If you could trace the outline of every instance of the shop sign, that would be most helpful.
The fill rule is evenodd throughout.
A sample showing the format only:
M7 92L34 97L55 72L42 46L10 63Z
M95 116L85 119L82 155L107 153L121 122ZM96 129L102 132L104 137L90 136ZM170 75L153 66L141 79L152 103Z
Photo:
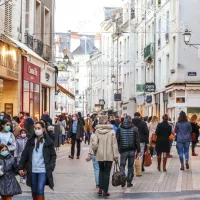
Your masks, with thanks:
M145 92L155 92L156 87L155 89L155 83L146 83L145 86Z
M120 93L116 93L115 95L114 93L114 101L121 101L121 94Z
M50 78L50 74L49 73L45 73L45 80L48 82Z
M136 92L144 92L144 89L145 85L143 84L136 84Z
M197 72L188 72L188 76L197 76Z
M100 106L104 106L105 104L105 103L104 99L99 99L99 104Z
M24 63L23 61L24 67L24 80L26 80L36 84L39 84L40 82L40 68L37 66L33 64L28 62L26 57L24 57Z
M142 95L136 97L136 103L139 104L144 104L144 96L140 96Z
M146 95L146 103L151 103L152 101L152 96L148 95L147 97Z

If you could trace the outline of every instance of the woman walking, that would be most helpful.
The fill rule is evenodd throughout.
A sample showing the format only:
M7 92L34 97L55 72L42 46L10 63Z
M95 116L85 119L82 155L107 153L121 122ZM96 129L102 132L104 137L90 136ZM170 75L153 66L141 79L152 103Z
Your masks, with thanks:
M66 131L65 133L66 126L66 122L60 114L58 121L55 123L58 125L60 125L60 127L62 135L62 145L66 144L65 143L66 137Z
M10 154L14 156L14 152L16 149L16 142L15 137L11 131L11 124L9 120L5 119L6 120L2 120L0 128L0 144L3 144L7 146L9 150Z
M35 125L35 132L31 138L27 141L26 146L21 156L21 158L18 169L19 169L19 174L22 176L26 175L25 174L24 169L25 171L25 166L27 166L27 185L31 188L32 192L33 200L43 200L45 199L44 195L44 191L45 185L49 185L49 186L52 190L54 186L52 171L53 173L56 163L56 154L53 142L48 136L45 132L45 127L43 123L41 122L36 122Z
M180 170L184 170L184 159L183 154L185 157L185 161L186 169L189 169L189 161L188 163L189 157L189 148L191 140L192 127L190 123L189 123L186 115L185 112L182 111L179 116L178 121L176 124L175 128L175 132L177 136L177 146L179 155L180 163L181 161L181 166Z
M118 151L118 147L116 138L115 133L112 126L108 124L108 117L103 115L99 116L99 123L96 127L96 131L92 143L92 148L96 157L97 162L98 160L100 170L99 177L99 188L98 195L109 196L111 195L108 192L110 176L112 165L113 160L118 160L119 153Z
M163 122L159 123L156 129L157 140L156 143L157 158L158 168L157 166L158 171L161 171L161 165L162 153L163 155L163 172L166 172L167 154L168 151L169 153L170 145L169 140L169 136L170 136L172 131L172 127L169 125L168 120L168 116L166 113L163 117Z
M192 156L197 156L199 155L195 153L195 148L198 141L199 133L199 128L200 128L197 123L197 120L198 118L196 114L194 114L191 118L190 123L191 121L192 131L193 136L192 139Z

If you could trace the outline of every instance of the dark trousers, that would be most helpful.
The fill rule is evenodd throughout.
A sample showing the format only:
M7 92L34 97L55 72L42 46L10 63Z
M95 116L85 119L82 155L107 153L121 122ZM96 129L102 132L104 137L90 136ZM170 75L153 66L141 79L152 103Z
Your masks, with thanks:
M71 152L71 156L74 156L75 150L75 145L77 142L77 156L80 156L80 139L76 139L76 134L73 134L72 137L72 141Z
M90 145L90 139L91 135L89 131L88 130L85 134L85 145L87 140L88 141L88 145Z
M122 173L126 176L125 170L127 159L128 161L128 168L127 179L127 183L130 183L128 184L132 183L133 177L134 176L133 172L134 172L133 168L135 156L135 151L127 151L129 152L125 152L121 153L120 158L120 169Z
M66 140L66 135L63 135L62 133L62 144L63 146Z
M44 196L44 191L46 183L46 173L32 173L32 195L35 196Z
M109 182L110 178L110 174L112 166L112 161L99 161L99 171L100 169L99 176L99 188L103 190L104 192L108 192Z
M192 152L194 153L195 152L195 148L197 143L198 142L194 141L192 143Z

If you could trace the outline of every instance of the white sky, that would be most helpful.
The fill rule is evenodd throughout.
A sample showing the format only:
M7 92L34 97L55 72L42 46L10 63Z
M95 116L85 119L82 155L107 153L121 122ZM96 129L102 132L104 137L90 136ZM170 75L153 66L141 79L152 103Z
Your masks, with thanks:
M103 22L103 7L121 7L122 5L122 0L56 0L56 6L55 27L55 31L58 32L66 32L69 30L74 31L78 31L84 33L95 32L99 32L100 30L100 23Z

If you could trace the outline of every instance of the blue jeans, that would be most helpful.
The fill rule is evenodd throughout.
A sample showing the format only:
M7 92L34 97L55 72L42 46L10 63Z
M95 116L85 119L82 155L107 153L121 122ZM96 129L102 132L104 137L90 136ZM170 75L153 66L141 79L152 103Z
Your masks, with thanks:
M189 159L189 150L190 142L180 143L178 141L177 145L179 156L179 157L181 164L184 164L184 159L183 155L185 155L185 160L188 161Z
M94 171L96 185L99 185L99 164L96 160L96 156L94 155L92 155L92 159Z
M66 135L63 135L62 133L62 145L64 145L66 139Z
M32 173L32 195L35 196L44 196L44 190L46 183L46 173Z

